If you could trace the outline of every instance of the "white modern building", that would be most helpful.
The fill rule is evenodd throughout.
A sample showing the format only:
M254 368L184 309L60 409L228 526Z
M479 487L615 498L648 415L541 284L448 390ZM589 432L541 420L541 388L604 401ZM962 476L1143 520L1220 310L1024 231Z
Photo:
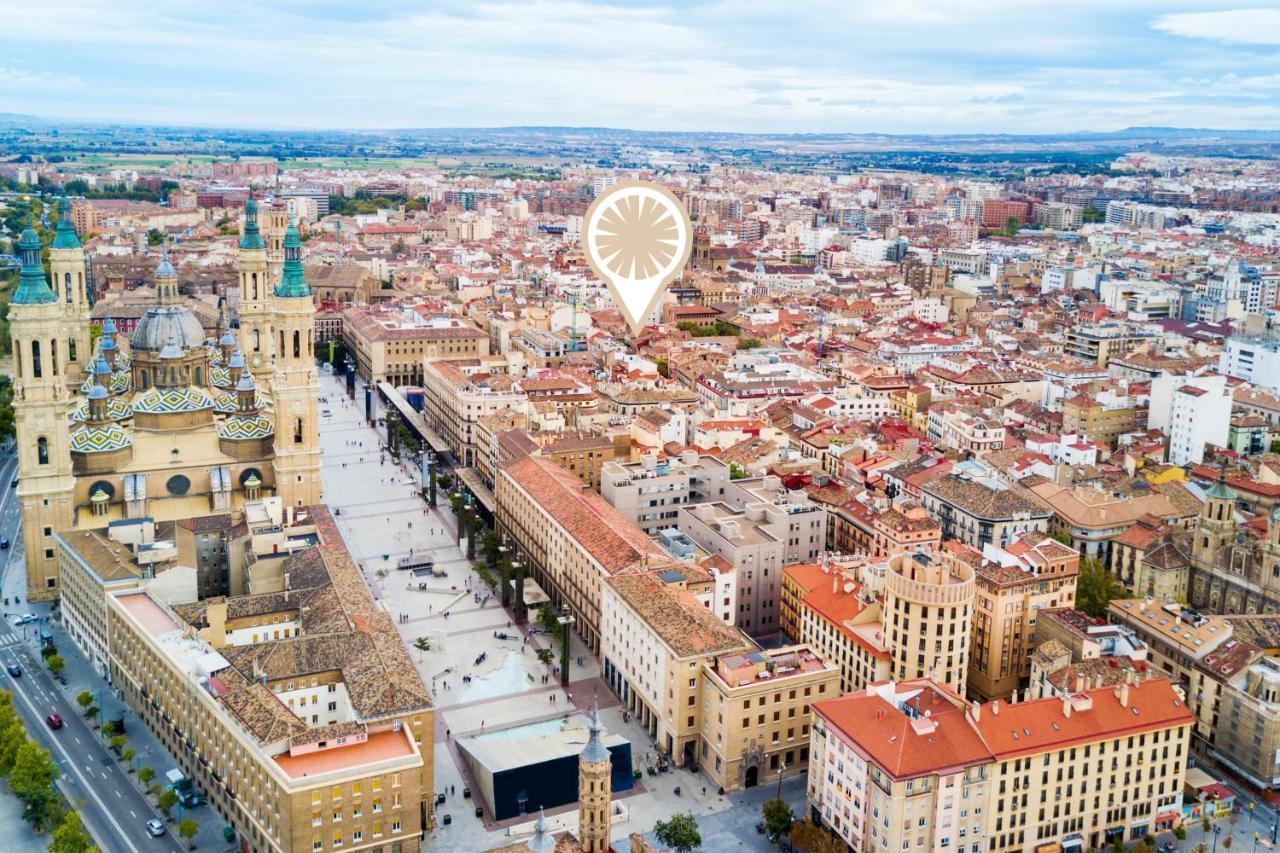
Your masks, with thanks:
M1162 430L1169 438L1168 461L1175 465L1203 462L1205 444L1225 447L1227 443L1232 404L1232 396L1225 376L1215 374L1199 376L1189 375L1162 375L1152 380L1150 398L1148 427Z

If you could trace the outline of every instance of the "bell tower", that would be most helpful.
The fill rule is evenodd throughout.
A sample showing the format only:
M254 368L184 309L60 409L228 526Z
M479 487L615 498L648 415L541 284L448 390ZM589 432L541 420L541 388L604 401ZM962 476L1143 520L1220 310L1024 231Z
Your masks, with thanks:
M31 227L24 230L19 245L21 268L19 283L10 300L9 318L15 359L14 408L19 482L17 493L21 509L29 600L49 600L58 596L58 564L53 534L71 528L73 521L74 480L72 473L68 420L67 352L64 304L49 286L41 262L42 241ZM87 347L77 352L80 360L88 360ZM84 268L79 267L82 282Z
M266 385L271 379L274 358L273 345L271 286L267 248L258 224L258 203L250 197L245 206L245 224L239 245L238 260L239 284L238 309L241 349L245 355L247 366L260 386Z
M314 305L312 293L305 279L301 257L301 241L296 227L290 223L283 242L284 259L281 281L274 294L275 368L271 381L275 423L275 455L274 466L277 492L286 506L300 506L319 503L321 490L317 400L319 389L315 368L314 343Z
M77 387L85 377L90 360L90 307L87 293L85 253L73 226L70 203L63 196L57 203L58 217L55 236L50 247L50 267L52 278L52 291L60 307L64 325L63 337L66 349L65 372L64 379L69 388Z
M1196 563L1206 568L1215 566L1222 550L1229 547L1237 529L1234 512L1236 497L1234 490L1225 482L1225 466L1220 472L1218 481L1206 491L1204 504L1195 528L1193 546L1193 558Z
M579 756L579 843L584 853L610 853L611 778L612 772L611 754L600 738L603 730L599 720L598 708L593 707L589 730L588 742Z

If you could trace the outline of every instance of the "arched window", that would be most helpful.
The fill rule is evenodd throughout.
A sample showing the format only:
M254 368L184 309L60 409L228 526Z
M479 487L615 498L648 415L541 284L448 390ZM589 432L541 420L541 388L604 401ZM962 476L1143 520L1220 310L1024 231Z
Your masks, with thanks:
M303 439L303 422L302 418L296 418L294 426L294 444L301 444Z
M293 356L296 360L301 357L301 335L299 331L295 330L293 334Z
M31 346L32 374L34 378L42 378L42 367L40 347L39 341L32 341Z
M260 331L257 329L253 329L253 348L254 352L260 352Z
M68 339L68 359L73 362L77 361L77 347L75 338Z
M195 371L195 385L203 385L203 377L202 368L196 366Z
M48 445L48 441L46 437L40 436L37 441L38 459L38 464L45 465L49 463Z
M258 277L256 272L251 274L252 284L252 299L257 301L258 297Z
M51 352L50 356L52 365L52 374L56 377L59 373L59 369L57 345L57 340L51 340Z
M73 289L71 272L64 273L64 295L65 301L69 303L72 302L72 297Z

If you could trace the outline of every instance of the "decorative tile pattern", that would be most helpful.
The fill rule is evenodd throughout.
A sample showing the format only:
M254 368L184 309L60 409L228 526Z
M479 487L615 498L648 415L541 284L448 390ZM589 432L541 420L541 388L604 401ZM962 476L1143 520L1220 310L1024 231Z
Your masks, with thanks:
M108 417L112 420L125 420L132 417L133 411L125 402L117 398L113 398L107 401L108 409ZM90 408L88 402L84 402L71 412L69 418L72 423L87 423Z
M183 388L171 388L165 389L151 388L141 394L134 402L132 408L135 413L141 412L157 414L191 412L213 407L213 400L207 392L201 389L191 386Z
M117 450L133 445L133 440L129 433L117 424L108 424L101 426L86 426L73 433L70 438L70 447L73 452L88 453L108 452Z
M259 439L271 436L274 431L273 423L268 419L260 415L252 416L234 416L226 420L218 430L218 437L233 440L242 440Z

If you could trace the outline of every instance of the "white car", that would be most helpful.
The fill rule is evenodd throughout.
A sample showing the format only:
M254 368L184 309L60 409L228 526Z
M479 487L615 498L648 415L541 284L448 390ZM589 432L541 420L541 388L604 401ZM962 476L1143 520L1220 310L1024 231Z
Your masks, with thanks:
M157 819L152 819L147 821L146 826L146 830L151 837L160 837L166 834L166 828L164 823Z

